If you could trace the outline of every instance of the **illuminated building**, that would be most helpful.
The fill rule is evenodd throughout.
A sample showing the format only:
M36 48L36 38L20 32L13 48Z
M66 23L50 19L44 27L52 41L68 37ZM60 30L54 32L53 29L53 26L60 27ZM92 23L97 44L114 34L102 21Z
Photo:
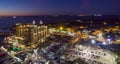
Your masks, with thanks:
M37 26L30 28L30 34L28 35L30 35L29 39L32 41L29 42L37 42L38 40L38 35L37 30Z
M75 45L75 47L71 48L69 48L67 53L66 54L66 59L69 61L73 61L79 58L80 58L84 61L88 63L86 64L116 64L116 60L115 62L116 58L116 55L112 52L108 50L103 49L98 47L89 45L90 46L82 45ZM105 41L103 44L104 45L106 45ZM91 41L96 42L94 40Z
M39 25L36 25L35 21L33 19L33 23L29 24L19 24L21 23L16 24L15 29L16 32L15 33L17 37L23 37L27 40L31 42L40 42L40 43L44 41L44 40L48 35L48 28L45 24L44 26L42 21L39 22Z

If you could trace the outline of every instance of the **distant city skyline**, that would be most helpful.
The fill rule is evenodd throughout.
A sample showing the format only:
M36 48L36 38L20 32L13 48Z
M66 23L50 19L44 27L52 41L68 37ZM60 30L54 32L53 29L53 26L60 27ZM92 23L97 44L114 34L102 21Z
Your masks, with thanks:
M111 15L120 15L120 6L119 8L120 4L119 5L120 1L120 0L1 0L0 3L0 16L22 16L37 15L72 15L87 14L96 14Z

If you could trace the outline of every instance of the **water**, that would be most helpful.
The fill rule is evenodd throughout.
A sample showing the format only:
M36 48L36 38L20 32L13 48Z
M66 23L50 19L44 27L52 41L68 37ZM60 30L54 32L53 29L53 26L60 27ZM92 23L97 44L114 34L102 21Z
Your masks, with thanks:
M3 41L4 37L0 37L0 43Z
M12 26L15 25L16 23L32 23L33 19L38 23L38 22L40 20L39 17L16 17L16 18L13 18L13 17L3 17L3 18L0 18L0 28L6 28L7 29L7 28L11 28ZM38 19L39 19L39 20Z
M33 20L35 20L37 24L38 24L41 19L45 25L47 23L52 23L67 22L79 20L87 21L91 20L90 21L92 20L93 22L93 20L98 22L105 21L110 21L110 22L114 20L115 21L119 21L120 19L119 18L120 16L110 16L112 15L108 16L102 16L98 17L88 16L79 17L81 16L68 16L64 15L66 16L62 15L64 16L17 16L16 18L12 17L0 17L0 28L8 28L12 27L15 23L32 23Z
M0 28L9 28L13 26L14 24L19 23L32 23L33 20L37 21L36 22L37 25L41 19L42 20L44 24L49 23L54 23L59 22L63 21L61 22L69 21L69 20L68 16L67 18L63 16L64 17L56 16L17 16L16 18L12 17L0 17Z

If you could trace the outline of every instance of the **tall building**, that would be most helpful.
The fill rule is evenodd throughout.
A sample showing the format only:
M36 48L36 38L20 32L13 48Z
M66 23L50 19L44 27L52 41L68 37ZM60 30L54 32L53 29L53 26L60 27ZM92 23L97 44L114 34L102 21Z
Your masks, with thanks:
M48 28L45 24L44 26L42 21L40 21L38 25L34 23L36 22L33 20L33 23L27 24L23 24L17 23L15 27L15 31L17 31L15 33L17 37L23 37L27 40L31 42L40 42L40 43L44 42L45 39L48 35Z

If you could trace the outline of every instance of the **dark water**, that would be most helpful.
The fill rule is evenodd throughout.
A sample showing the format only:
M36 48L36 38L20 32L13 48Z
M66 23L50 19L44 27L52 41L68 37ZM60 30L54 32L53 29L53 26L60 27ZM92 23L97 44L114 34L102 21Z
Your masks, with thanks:
M19 23L32 23L33 19L37 22L38 22L38 18L40 21L39 17L17 17L15 18L11 17L4 17L0 18L0 28L11 28L14 24Z
M17 16L16 18L10 17L0 17L0 28L8 28L12 27L15 23L32 23L33 19L34 21L35 19L36 23L39 23L40 20L42 20L44 24L49 23L55 23L64 22L68 22L78 20L89 21L90 20L99 22L104 21L110 21L108 22L115 21L119 21L120 20L120 16L114 16L116 15L112 16L114 15L104 16L97 17L93 16L82 16L84 17L76 16L68 16L65 15L61 16Z
M12 27L15 23L32 23L33 20L35 20L37 24L38 24L40 20L42 20L44 24L49 23L54 23L61 22L70 21L68 20L73 19L68 16L17 16L16 18L10 17L0 17L0 28L8 28Z
M4 37L0 37L0 43L3 41Z

